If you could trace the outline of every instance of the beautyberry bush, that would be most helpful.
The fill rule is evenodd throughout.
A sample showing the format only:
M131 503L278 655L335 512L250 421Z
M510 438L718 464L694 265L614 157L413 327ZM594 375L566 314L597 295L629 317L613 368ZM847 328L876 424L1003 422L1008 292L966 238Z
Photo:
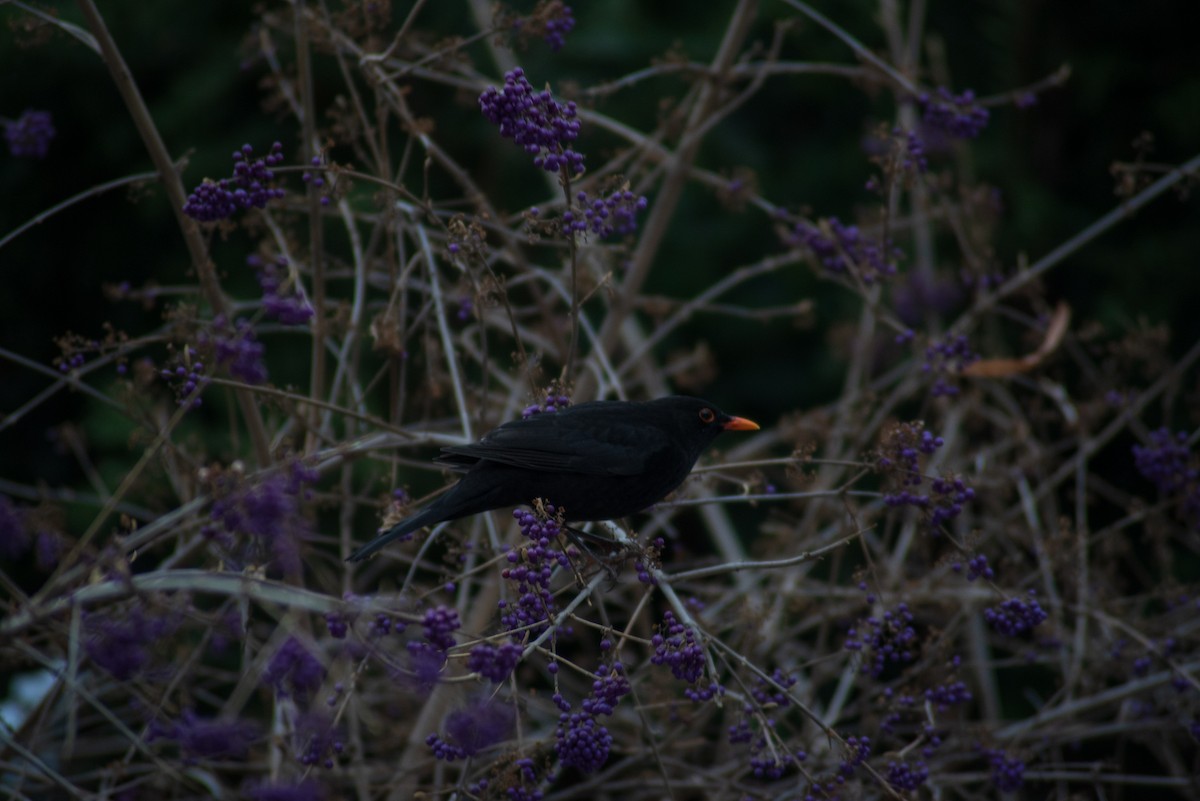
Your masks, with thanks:
M0 272L6 282L0 455L0 795L22 798L184 798L761 799L1194 798L1200 767L1200 413L1194 270L1159 255L1159 235L1194 246L1198 159L1168 136L1192 123L1176 90L1164 140L1104 129L1082 103L1135 94L1135 74L1112 55L1035 76L1016 63L1021 25L969 5L757 3L693 4L682 17L649 4L312 2L236 4L242 47L198 13L139 3L109 17L87 0L51 10L7 3L0 61L14 78L4 128ZM469 466L433 458L510 420L560 414L574 404L701 394L762 424L756 433L720 439L676 493L625 521L579 523L555 498L420 529L362 564L344 561L357 546L419 509ZM34 98L46 63L77 70L90 71ZM1086 212L1055 181L1076 169L1086 174ZM1070 37L1047 35L1038 47L1066 59ZM1101 271L1116 245L1143 260Z

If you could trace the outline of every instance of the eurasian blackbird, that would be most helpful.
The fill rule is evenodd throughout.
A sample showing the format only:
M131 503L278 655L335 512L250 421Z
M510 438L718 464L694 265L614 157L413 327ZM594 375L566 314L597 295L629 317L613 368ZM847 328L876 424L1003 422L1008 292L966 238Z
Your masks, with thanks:
M539 499L564 511L567 521L607 520L625 517L649 507L680 485L690 472L703 449L723 430L755 431L760 427L750 420L727 415L705 400L678 395L644 402L594 401L505 423L472 444L446 447L436 461L465 476L441 497L355 551L347 561L361 561L394 540L425 526L499 508L512 507Z

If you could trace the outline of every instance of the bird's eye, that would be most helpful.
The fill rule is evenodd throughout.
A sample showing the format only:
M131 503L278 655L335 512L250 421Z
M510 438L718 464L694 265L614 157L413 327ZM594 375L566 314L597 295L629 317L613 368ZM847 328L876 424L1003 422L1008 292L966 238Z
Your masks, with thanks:
M699 410L699 418L703 424L711 424L715 419L715 414L712 409L706 407Z

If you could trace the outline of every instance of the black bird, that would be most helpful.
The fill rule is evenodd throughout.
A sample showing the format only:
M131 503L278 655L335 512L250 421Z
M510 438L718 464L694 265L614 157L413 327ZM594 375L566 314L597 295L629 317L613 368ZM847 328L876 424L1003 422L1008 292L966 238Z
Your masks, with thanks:
M625 517L651 506L683 483L703 450L722 430L753 431L760 427L748 419L727 415L703 399L679 396L670 396L645 402L594 401L505 423L470 445L445 447L437 462L465 475L447 493L354 552L347 561L361 561L391 542L422 527L499 508L513 507L540 499L563 510L567 521L609 520Z

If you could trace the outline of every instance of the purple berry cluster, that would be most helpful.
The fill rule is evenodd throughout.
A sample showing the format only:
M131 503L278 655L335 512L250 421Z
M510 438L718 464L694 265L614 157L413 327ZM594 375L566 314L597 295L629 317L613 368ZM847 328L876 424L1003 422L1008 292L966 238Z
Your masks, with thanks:
M928 768L925 762L920 759L913 762L903 761L889 761L887 764L886 779L891 786L902 791L914 792L928 780L929 776Z
M900 486L899 491L884 494L883 501L890 507L913 506L927 513L931 532L936 535L947 524L960 515L965 504L974 500L975 493L962 479L947 477L931 479L929 495L919 491L925 480L920 467L921 455L930 456L945 443L942 439L925 430L920 422L898 424L886 433L875 465L882 474L891 475Z
M619 700L631 691L631 685L626 677L623 664L615 661L610 667L602 663L596 670L591 695L580 704L584 712L594 715L612 715Z
M9 150L14 157L42 159L47 155L50 143L56 135L50 112L30 109L25 111L15 120L3 120L4 136Z
M541 37L554 54L558 52L565 46L565 37L575 27L576 21L571 7L566 5L560 0L541 0L529 16L514 18L512 22L513 32L517 35L522 48L535 37Z
M870 757L872 746L871 738L864 736L848 736L845 741L847 752L846 757L840 762L837 771L839 778L849 779L857 768L866 762Z
M325 620L326 626L331 636L335 639L345 639L349 632L350 623L344 614L337 612L328 612L325 616Z
M411 670L421 688L430 688L437 682L448 657L448 651L455 646L454 634L461 626L457 611L450 607L440 606L426 611L422 621L424 639L408 641L407 646Z
M924 373L937 376L931 390L932 397L949 396L957 396L961 391L959 387L948 382L945 378L947 374L960 372L965 366L979 360L980 356L972 350L967 336L961 335L949 335L927 347L925 353L925 359L922 369Z
M263 560L288 577L301 576L302 566L299 550L300 539L308 532L309 526L301 511L300 501L310 494L309 486L317 480L317 473L298 462L293 462L286 471L274 473L256 484L243 487L236 473L227 473L217 478L214 490L215 499L210 511L210 521L202 530L203 535L230 550L236 545L235 535L243 535L249 542L249 560Z
M1136 469L1156 486L1163 496L1182 496L1184 513L1200 528L1200 470L1187 445L1188 435L1183 430L1173 434L1166 428L1161 428L1149 434L1150 444L1146 446L1135 445L1132 450Z
M740 719L734 724L730 725L727 730L730 744L750 743L753 738L753 732L750 725L750 717L753 713L753 707L747 705L743 708L746 716Z
M595 772L601 768L608 759L613 739L608 729L593 716L581 713L571 713L563 712L555 732L556 742L556 752L562 765L566 767L573 767L586 774Z
M1152 665L1152 658L1148 655L1142 655L1134 660L1131 667L1132 674L1136 677L1143 677L1148 673Z
M1135 399L1136 395L1132 392L1126 392L1116 389L1109 389L1104 396L1105 402L1111 406L1119 409L1129 406Z
M444 739L435 733L428 736L425 742L433 751L435 758L447 762L469 758L507 739L512 731L515 720L515 713L509 705L484 698L452 712L447 716L445 728L448 738Z
M440 606L426 611L422 623L425 640L434 647L443 652L448 651L456 645L453 633L461 627L458 613L454 608Z
M487 242L487 230L479 219L468 221L462 214L456 214L447 225L447 251L452 261L459 264L469 261L485 262L489 257L489 248Z
M498 125L502 136L511 139L534 158L534 165L552 173L564 169L572 176L583 172L584 157L570 146L577 139L581 127L574 102L558 103L548 90L536 91L526 78L522 68L515 68L506 74L503 90L490 87L480 95L479 102L482 113L491 122Z
M753 705L747 703L743 708L744 716L735 724L728 727L729 740L731 744L749 743L750 758L748 764L755 778L772 781L781 779L791 765L806 761L808 755L804 750L789 751L775 732L775 720L756 713ZM756 737L750 723L755 718L761 726L760 734ZM762 703L763 696L756 690L753 696ZM783 707L790 703L785 694ZM781 673L776 669L776 676L782 677Z
M995 578L995 572L988 562L988 558L984 555L976 555L967 561L967 580L972 582L980 578L983 578L990 581ZM955 565L955 569L961 569L961 565Z
M193 392L206 386L210 380L206 373L206 366L195 349L186 345L176 365L159 370L160 377L169 384L179 405L190 403L192 408L200 408L203 399L199 393L192 397Z
M324 710L314 709L299 715L296 720L294 736L294 748L300 764L307 766L321 765L327 769L334 768L336 758L344 752L345 745L343 737L333 719Z
M463 322L469 321L474 311L474 304L473 299L469 296L463 296L458 302L455 314L458 321Z
M790 766L803 762L807 759L807 752L800 750L792 752L778 748L772 749L768 747L767 737L761 737L751 747L751 757L748 764L755 778L771 781L782 779Z
M641 553L634 561L633 565L637 579L640 583L654 587L657 583L656 569L662 566L662 555L666 547L666 540L661 537L656 537ZM694 598L688 598L687 603L697 609L702 608L701 602Z
M861 233L856 225L843 225L837 217L829 217L823 225L816 225L801 221L796 225L789 240L789 244L806 248L818 259L828 272L835 274L854 273L865 284L872 284L881 279L895 275L897 270L895 260L900 254L899 250L887 244L882 244Z
M620 662L614 662L611 667L602 663L596 670L591 695L581 703L581 712L572 713L568 702L556 693L554 699L560 710L559 723L555 733L557 754L563 767L572 767L586 774L599 770L607 760L611 749L612 737L607 728L599 722L599 717L612 715L620 698L629 693L631 687Z
M258 726L248 721L226 721L201 717L190 709L185 709L177 720L164 722L156 720L149 723L146 741L165 740L177 743L185 763L192 764L199 760L238 760L247 758L250 747L262 737Z
M306 169L302 174L302 181L315 187L320 188L324 187L326 182L321 169L314 169L310 170ZM311 158L310 163L314 168L320 168L322 165L322 159L320 155L316 155Z
M924 429L920 421L896 426L887 433L881 452L876 461L877 469L881 472L895 471L902 475L904 484L910 486L919 486L922 482L920 463L920 454L931 455L944 445L944 440Z
M985 620L995 629L1005 635L1015 637L1029 631L1047 619L1048 614L1040 605L1036 599L1036 590L1029 590L1029 601L1023 601L1018 598L1009 599L984 611Z
M870 140L869 150L873 152L870 159L880 166L889 180L886 184L876 175L872 175L867 181L864 188L868 191L884 196L891 181L925 173L928 169L927 151L931 149L922 135L916 131L895 125L891 130L890 138L885 139L880 135L878 147L874 138Z
M149 615L140 607L135 607L122 615L88 615L84 620L84 649L91 662L109 673L118 681L127 681L142 673L151 661L153 647L172 633L176 627L176 621L162 615Z
M226 366L232 376L250 384L262 384L267 380L268 376L264 360L265 348L257 339L250 321L239 319L232 324L222 315L218 315L212 322L211 330L202 336L202 344L211 344L214 348L218 364Z
M467 667L469 671L476 672L494 683L500 683L505 681L519 663L523 652L521 646L513 642L506 642L497 647L485 642L478 644L472 648L468 656Z
M210 222L229 218L237 212L251 208L264 208L269 201L284 196L285 190L272 186L275 176L272 168L283 162L282 143L275 142L266 156L251 160L253 149L248 143L231 155L234 161L234 173L232 177L213 181L207 178L189 196L183 208L187 215L201 222Z
M1005 282L1006 276L1000 269L994 269L987 271L965 268L960 271L959 278L962 286L968 289L977 289L982 292L998 287ZM997 189L994 202L995 207L1000 209L1001 203Z
M901 160L901 169L924 174L928 169L928 163L924 141L916 131L908 130L903 132L904 142L904 154ZM893 132L898 136L902 133L899 128Z
M271 657L262 677L263 683L273 687L280 696L293 696L303 701L309 699L319 688L325 677L325 669L317 658L310 653L297 637L289 637Z
M980 753L989 762L992 782L995 787L1002 792L1014 792L1020 789L1024 782L1025 763L1017 758L1010 758L1003 750L980 748Z
M940 532L942 528L960 515L965 505L975 499L975 493L973 488L968 487L963 480L958 478L942 477L931 481L931 493L930 497L932 508L930 515L930 530L936 534Z
M306 170L302 173L302 181L318 189L324 188L327 183L321 169L323 163L320 154L312 157L310 163L314 169ZM329 194L325 193L320 196L320 205L327 206L331 203Z
M62 374L67 374L74 370L82 369L87 363L89 355L99 355L107 351L113 350L118 343L114 341L115 337L110 335L103 343L99 340L68 332L53 339L61 354L53 359L52 365ZM126 365L123 359L118 362L118 373L124 374Z
M916 631L912 625L913 617L906 603L899 603L895 610L885 610L882 616L867 617L859 626L847 630L845 649L863 654L861 671L875 678L881 677L887 665L907 663L915 660L918 644Z
M987 126L989 119L989 112L977 103L973 91L968 89L959 95L955 95L945 86L938 88L934 94L922 93L917 99L917 103L923 110L923 121L926 125L960 139L972 139L978 137Z
M385 612L378 612L367 626L367 636L374 641L393 634L402 635L407 629L407 623Z
M667 665L676 679L686 682L689 686L684 690L686 696L697 703L706 701L724 691L720 684L712 683L704 687L697 686L704 674L707 661L704 648L696 642L694 630L676 619L674 613L669 610L664 613L663 622L650 641L656 650L650 660L654 665Z
M510 778L517 780L504 788L504 794L508 801L543 801L544 794L538 787L542 780L548 783L554 780L554 775L550 774L540 781L537 772L538 763L532 758L521 758L514 760L515 776ZM487 782L480 782L486 786Z
M576 22L573 16L571 7L555 0L549 4L546 14L544 40L553 52L558 53L565 44L565 37L574 27Z
M565 230L571 234L590 231L603 240L614 234L627 235L634 233L637 229L637 215L647 207L647 199L626 189L613 191L606 197L597 197L593 199L585 192L581 191L576 195L577 207L562 214L562 223Z
M571 398L566 392L552 387L546 394L545 399L539 404L535 403L525 407L522 412L522 418L527 419L538 414L558 411L571 405Z
M247 257L247 264L257 271L259 284L263 294L263 313L268 318L277 320L284 325L301 325L306 323L314 316L314 310L308 302L297 290L297 284L291 280L288 269L288 260L281 255L270 262L255 254Z
M953 706L968 703L974 698L964 682L960 681L955 681L925 689L924 698L933 705L940 712L944 712Z
M785 674L781 669L776 668L772 673L770 682L761 677L757 677L751 691L752 696L761 707L786 708L792 703L785 690L794 686L797 682L797 677ZM776 685L785 689L777 689Z
M54 363L59 372L65 374L82 367L86 364L87 360L86 353L81 350L56 358Z
M897 708L887 713L880 723L880 734L896 735L896 727L905 717L905 711L911 714L917 703L917 696L906 693L897 694L892 687L883 687L883 697L889 699Z
M522 509L514 510L513 515L519 524L522 534L528 542L520 549L510 548L506 558L510 566L503 570L502 577L516 584L516 601L501 601L501 623L507 631L522 630L524 636L530 639L535 638L543 632L556 611L556 604L550 585L556 568L570 569L570 560L567 554L553 547L560 534L562 524L553 517L556 509L549 505L544 508L549 517L540 517L533 511Z

